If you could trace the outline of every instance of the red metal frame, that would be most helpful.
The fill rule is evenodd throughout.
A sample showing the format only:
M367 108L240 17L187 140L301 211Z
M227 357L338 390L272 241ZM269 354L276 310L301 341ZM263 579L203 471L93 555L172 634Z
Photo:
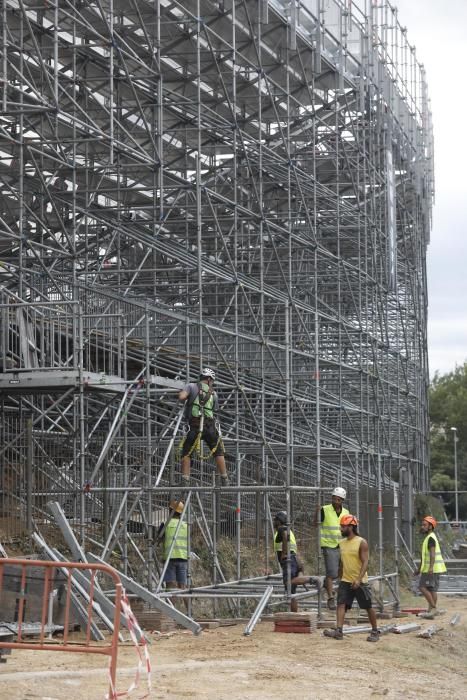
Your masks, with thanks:
M40 650L79 653L91 653L110 656L110 683L109 698L113 700L117 698L116 687L116 678L122 592L123 588L118 574L114 569L103 564L67 562L44 561L40 560L0 558L0 594L3 589L3 577L5 565L21 567L21 587L19 595L18 623L17 642L0 642L0 648ZM113 623L113 631L110 643L98 645L90 643L92 615L93 594L95 587L95 578L98 571L111 577L115 585L115 611ZM22 641L22 628L27 568L40 567L44 569L44 589L42 601L41 624L38 642L28 642ZM70 644L68 640L72 579L73 571L77 569L91 571L89 595L90 599L87 609L87 623L85 633L86 644ZM66 580L66 591L63 640L52 643L43 641L45 637L49 596L53 579L53 569L62 569Z

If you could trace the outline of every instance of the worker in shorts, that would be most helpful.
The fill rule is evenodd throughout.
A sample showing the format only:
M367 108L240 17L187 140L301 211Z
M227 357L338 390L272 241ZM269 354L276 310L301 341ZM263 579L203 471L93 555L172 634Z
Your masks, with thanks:
M340 542L340 518L350 512L343 505L346 495L346 490L340 487L336 487L332 492L331 503L327 504L322 507L317 509L315 520L315 524L320 526L320 544L324 560L325 568L325 583L327 595L327 605L329 610L335 610L336 606L333 587L334 580L338 578L340 559L339 540Z
M340 541L340 548L341 560L339 572L340 579L337 597L337 620L336 629L328 629L324 631L325 636L339 640L343 639L343 627L346 610L351 608L355 598L361 610L366 610L372 629L366 641L373 642L378 641L380 635L377 625L376 612L372 607L371 592L368 583L368 576L369 550L367 541L358 534L358 519L353 515L349 514L341 517L340 524L341 535L344 539Z
M285 511L281 511L275 514L273 521L274 529L274 551L277 555L282 571L285 590L288 592L289 573L290 571L290 590L291 594L295 594L297 589L297 585L313 585L317 587L318 591L321 590L323 583L323 577L305 576L303 573L303 565L298 557L296 539L292 530L287 527L287 515ZM291 612L298 612L298 600L292 599L290 603L290 608Z
M438 522L431 516L425 516L421 525L421 531L424 536L421 551L421 563L416 575L420 574L419 583L419 589L429 605L426 613L420 613L419 616L428 619L432 619L439 613L437 609L437 593L439 586L439 576L447 571L441 552L439 541L434 531Z

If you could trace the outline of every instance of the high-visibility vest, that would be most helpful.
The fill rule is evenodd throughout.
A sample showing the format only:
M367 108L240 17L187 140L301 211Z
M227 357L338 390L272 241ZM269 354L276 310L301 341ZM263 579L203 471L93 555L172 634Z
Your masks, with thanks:
M420 572L423 573L428 573L430 566L430 555L428 543L430 537L434 539L435 543L435 556L433 569L433 573L445 573L447 570L441 552L440 546L436 535L432 532L427 534L422 544L422 556Z
M292 530L290 530L290 534L289 541L290 544L289 548L291 553L297 553L297 548L296 539ZM282 536L278 542L277 540L277 532L274 537L274 552L282 552L283 545Z
M214 410L214 392L210 391L209 385L205 383L198 383L198 393L192 404L191 411L191 415L194 417L200 417L202 411L204 416L207 418L213 418Z
M188 559L188 531L187 524L183 522L181 523L171 553L170 548L176 532L179 522L179 518L172 518L167 524L165 528L164 551L164 559L167 559L170 551L170 559Z
M332 504L323 505L324 516L324 520L321 524L321 537L320 542L322 547L336 548L339 544L339 542L342 538L340 528L340 518L344 515L349 514L349 511L345 508L343 506L341 512L338 516Z

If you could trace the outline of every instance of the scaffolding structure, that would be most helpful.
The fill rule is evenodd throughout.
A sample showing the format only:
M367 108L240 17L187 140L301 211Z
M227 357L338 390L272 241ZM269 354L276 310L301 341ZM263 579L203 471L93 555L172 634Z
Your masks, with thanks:
M238 580L242 577L241 543L257 547L260 568L268 557L271 509L287 509L303 538L321 490L339 483L349 489L356 510L361 486L423 490L428 487L427 342L426 248L429 240L434 183L431 113L424 70L390 2L367 0L363 11L349 0L1 0L0 286L1 523L8 535L47 521L46 502L58 500L84 546L93 546L105 556L118 549L123 570L148 581L157 580L154 562L154 528L165 518L169 490L178 483L179 443L184 428L176 392L207 364L216 370L221 422L232 489L218 490L209 460L194 459L196 520L213 554L213 582L220 574L215 554L218 537L226 535L236 542Z

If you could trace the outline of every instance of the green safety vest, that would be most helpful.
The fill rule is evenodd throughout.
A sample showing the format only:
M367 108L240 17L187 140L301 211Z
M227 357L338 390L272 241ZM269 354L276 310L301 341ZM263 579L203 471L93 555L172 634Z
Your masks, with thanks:
M188 529L186 523L182 522L180 525L176 539L170 555L170 559L188 559ZM164 552L164 559L167 560L172 542L174 538L180 520L176 518L172 518L167 524L165 529Z
M342 538L340 527L340 518L344 515L349 514L349 511L345 508L343 506L341 512L338 516L332 504L323 505L324 516L324 520L321 524L321 537L320 542L322 547L336 548L339 544L339 542Z
M203 383L198 384L198 394L192 404L191 413L192 417L200 417L202 408L205 418L213 418L214 398L214 392L210 392L208 384ZM199 401L201 396L201 402ZM207 400L206 395L208 395Z
M295 553L297 552L297 548L296 539L292 530L290 530L289 534L290 552ZM274 552L282 552L282 538L278 541L276 540L278 532L274 537Z
M437 536L432 532L427 534L422 544L422 558L420 572L423 573L428 573L430 566L430 554L428 544L429 537L432 537L435 541L435 556L433 569L433 573L445 573L447 570L442 556L440 547Z

